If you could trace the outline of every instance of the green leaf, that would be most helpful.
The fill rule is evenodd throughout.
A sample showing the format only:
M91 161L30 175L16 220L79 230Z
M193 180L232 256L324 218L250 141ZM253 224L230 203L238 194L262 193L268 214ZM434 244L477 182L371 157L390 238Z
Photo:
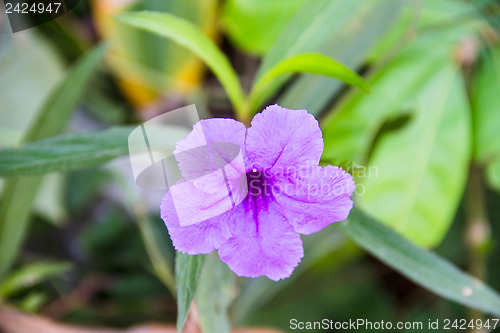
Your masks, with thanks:
M138 224L141 234L143 242L154 269L157 276L174 296L176 292L175 279L173 271L173 257L171 248L165 240L168 235L163 223L159 224L149 217L144 210L143 207L135 207L134 210L138 219Z
M196 301L198 308L199 319L202 332L207 333L231 333L231 327L227 312L235 291L235 275L218 257L215 253L208 255L199 281L196 293Z
M50 43L41 35L36 33L32 28L22 35L16 34L4 35L0 55L0 71L2 79L0 81L0 99L2 107L0 114L0 143L1 147L13 146L19 143L30 122L40 108L50 92L62 77L64 72L64 68L58 55Z
M325 27L334 26L338 23L342 23L336 29L325 32L325 40L319 46L307 51L317 51L337 60L352 69L356 69L366 62L370 52L391 27L395 25L399 18L401 9L405 6L406 1L381 0L365 1L337 0L341 6L347 9L352 8L352 14L348 16L343 14L343 10L334 11L330 17L330 23ZM278 104L296 108L302 108L315 115L319 115L331 102L344 86L343 82L327 77L321 76L301 75L296 79L294 79L278 99ZM409 8L414 17L418 12L413 8ZM295 26L289 25L287 30L295 31ZM326 28L320 25L318 35L321 36L321 30ZM316 2L306 4L310 6L316 6ZM308 17L312 22L316 17Z
M500 296L496 292L479 280L461 271L453 265L436 254L421 248L409 242L393 231L367 216L355 207L351 212L347 222L339 223L339 228L354 240L360 246L411 280L438 295L472 308L484 311L493 315L500 315Z
M365 165L373 142L379 131L388 118L394 117L407 112L409 102L413 100L422 87L435 73L440 68L447 62L450 56L449 48L439 47L424 40L420 40L407 47L390 61L389 64L375 71L368 80L372 94L365 94L358 91L353 91L344 98L321 123L325 144L323 158L329 160L349 160L361 165ZM433 53L427 52L432 45Z
M20 291L38 284L52 277L62 274L71 268L71 264L63 262L38 262L28 265L27 265L7 276L0 286L0 299L4 299Z
M274 44L265 55L256 75L255 82L259 81L264 75L282 60L304 52L314 52L319 50L330 36L341 28L345 22L346 18L353 16L361 1L343 1L317 0L308 3L302 7L300 11L293 17L282 31ZM287 81L290 75L283 75L270 85L267 92L269 96L278 91L281 86ZM247 113L255 110L246 110ZM339 18L338 21L331 18Z
M344 1L317 0L302 7L302 10L297 13L283 30L273 46L265 55L257 74L256 80L258 80L273 67L282 60L300 53L316 51L333 31L336 31L345 23L341 20L332 20L332 17L347 18L353 15L360 1Z
M178 315L177 318L177 331L181 333L184 324L189 311L190 306L195 294L200 276L205 260L205 255L190 255L178 252L176 256L176 270L177 298Z
M26 142L35 141L47 138L59 133L64 127L71 116L73 110L83 95L87 84L97 68L104 53L105 49L105 45L100 45L79 59L53 91L45 102L41 110L33 121L24 140Z
M500 193L500 158L489 163L489 164L486 169L486 178L490 187Z
M46 293L38 292L31 292L24 298L19 302L15 305L23 311L28 313L32 313L34 314L39 311L42 306L49 300L49 298Z
M19 145L28 127L51 91L63 76L64 68L58 52L53 47L52 43L33 29L21 35L13 34L4 36L0 56L0 99L2 107L0 114L0 144L1 148L13 147ZM44 177L31 209L49 222L57 224L64 219L65 211L59 191L63 176L54 174Z
M226 91L234 107L238 110L242 110L244 97L242 89L237 76L228 59L214 43L200 31L198 27L185 20L166 13L151 12L145 11L143 12L124 13L116 16L118 20L140 29L154 33L163 37L168 38L185 47L191 51L203 60L207 64L217 77Z
M261 55L273 46L282 30L291 18L302 6L306 2L303 0L288 0L284 6L282 0L229 0L224 2L222 14L222 23L232 42L236 44L239 48L252 53Z
M49 222L58 227L62 227L66 223L70 221L67 219L69 211L64 202L66 183L66 174L56 173L45 174L32 204L32 213Z
M401 48L402 44L412 41L406 37L413 32L418 26L419 19L422 14L422 7L415 2L412 4L408 1L402 1L397 15L393 17L392 25L387 30L376 42L371 49L366 59L368 63L372 64L380 59L384 59L390 54ZM374 15L386 18L388 15L380 12ZM386 5L393 3L389 0L387 1L381 1ZM390 8L386 8L386 10L390 10Z
M114 40L107 55L107 61L116 76L121 79L120 85L125 93L126 97L136 105L143 105L161 96L166 92L183 95L197 89L204 72L201 62L193 53L172 41L116 21L112 15L125 12L149 10L169 13L191 22L206 34L214 35L216 28L217 0L200 1L196 0L170 1L142 0L123 3L115 3L111 4L101 1L97 2L92 6L95 25L102 39Z
M482 55L480 63L476 71L473 76L471 92L471 103L473 119L474 143L474 157L477 162L485 164L492 160L500 157L500 105L498 102L498 95L500 91L500 47L496 46L486 50Z
M128 136L134 128L131 127L117 127L96 132L87 132L66 134L40 141L25 144L20 148L6 149L0 150L0 177L5 177L40 174L58 171L64 171L84 168L100 164L128 153Z
M275 78L284 74L299 73L307 73L324 75L336 78L361 89L366 92L370 91L369 87L361 77L347 67L335 60L321 54L309 53L305 54L296 55L281 61L264 74L255 84L249 96L250 109L255 110L269 97L272 92L268 89Z
M484 166L486 173L486 180L491 188L500 193L500 133L497 128L500 128L500 108L498 102L498 93L500 90L500 47L494 46L484 50L481 55L479 64L472 77L471 96L472 119L473 129L473 153L475 161Z
M364 192L359 197L359 205L365 211L379 220L391 226L402 234L420 245L430 247L437 245L448 231L463 193L468 173L470 153L470 114L467 98L460 71L450 63L437 72L426 84L410 105L414 111L409 124L400 129L386 133L376 143L369 165L376 167L376 173L361 178L358 183Z
M0 148L14 147L20 144L25 132L46 98L62 77L64 72L64 67L57 51L53 47L52 43L33 29L21 35L13 34L4 36L0 54L0 99L2 107L0 114ZM35 197L32 210L49 222L56 224L63 221L66 212L63 205L60 191L63 179L62 175L53 174L45 176L40 186L40 189Z
M27 132L24 141L29 142L44 139L62 131L77 104L84 92L89 79L96 69L104 52L104 46L99 46L80 59L69 71L60 83L54 88ZM42 178L34 176L9 179L4 186L0 208L0 280L9 269L13 263L20 248L26 231L30 213L30 207Z
M465 2L450 0L441 0L439 1L427 1L422 4L422 13L419 22L420 28L426 28L431 29L442 26L445 22L451 23L446 29L442 29L446 35L455 37L462 36L473 33L480 26L484 28L487 24L485 17L481 17L481 13L477 10L480 1Z

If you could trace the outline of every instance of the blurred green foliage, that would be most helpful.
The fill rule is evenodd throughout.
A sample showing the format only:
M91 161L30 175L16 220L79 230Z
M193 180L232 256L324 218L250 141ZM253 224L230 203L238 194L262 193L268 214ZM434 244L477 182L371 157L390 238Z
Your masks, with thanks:
M4 177L0 207L0 298L29 312L42 311L64 321L94 325L125 326L152 319L173 323L177 313L178 331L186 320L193 298L197 305L199 324L204 332L229 332L231 325L273 326L288 331L290 319L310 321L328 318L338 321L360 318L376 321L426 321L438 318L488 318L488 314L499 316L500 271L497 258L500 254L500 99L500 6L494 1L437 0L417 1L370 0L174 1L101 1L79 5L74 12L32 30L10 36L0 44L0 177ZM303 237L306 256L291 278L275 283L264 278L251 279L237 278L214 254L203 256L176 255L159 215L157 198L139 192L118 159L127 153L127 135L141 120L191 102L219 117L232 116L247 122L264 104L277 102L292 109L306 108L319 119L326 143L322 162L341 164L357 178L355 209L346 223L330 226L318 234ZM102 38L110 40L103 72L93 76L104 50L87 51ZM38 186L41 207L33 208ZM80 56L80 60L63 74L63 68ZM366 80L370 93L346 85L364 86ZM473 282L471 275L484 282Z
M240 48L245 51L258 55L262 55L269 51L277 41L283 29L294 15L302 8L305 2L304 0L293 0L289 1L277 0L265 1L267 0L229 0L224 3L221 18L221 22L231 41Z

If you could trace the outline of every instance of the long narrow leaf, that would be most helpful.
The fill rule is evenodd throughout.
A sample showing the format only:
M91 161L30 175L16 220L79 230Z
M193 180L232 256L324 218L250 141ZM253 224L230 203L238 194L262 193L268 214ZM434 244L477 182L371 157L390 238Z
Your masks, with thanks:
M234 107L238 110L242 109L244 97L242 89L237 76L228 59L213 42L207 37L193 24L181 18L166 13L152 12L145 11L143 12L134 12L121 14L116 16L117 20L125 23L137 28L168 38L185 47L194 53L206 63L218 78L226 91Z
M272 83L274 79L284 74L299 73L307 73L323 75L339 79L344 82L357 87L368 93L370 90L366 82L360 76L344 65L337 61L324 55L316 53L308 53L293 56L279 62L261 77L256 83L250 94L249 100L251 110L258 108L269 96L273 91L265 91Z
M282 31L275 43L265 55L257 74L257 79L259 79L274 66L282 60L300 53L316 51L329 36L332 32L337 31L342 27L346 20L354 15L356 10L363 2L361 1L345 1L315 0L307 3L287 25ZM340 17L345 20L332 20L332 17Z
M84 168L100 164L128 153L128 136L133 128L131 127L118 127L96 132L72 133L31 143L27 143L20 148L13 148L0 150L0 177L42 174L51 172L62 171Z
M346 223L340 224L340 228L360 246L411 280L436 294L464 305L473 308L495 315L500 315L500 295L482 282L464 273L447 261L435 254L411 243L397 233L364 214L357 209L353 209Z
M35 285L51 277L62 274L71 268L71 264L64 262L38 262L25 266L11 274L7 277L0 287L0 298L3 299L24 289Z
M136 207L135 211L138 221L139 228L143 242L156 275L174 296L176 292L175 287L175 279L173 271L173 262L174 256L169 245L165 241L165 237L168 237L167 232L163 224L159 225L152 219L148 216L143 207ZM162 231L158 229L162 227Z
M104 51L104 46L99 46L93 50L77 62L63 79L51 93L33 122L23 141L27 142L44 139L62 131L82 95L91 76L95 71ZM30 207L42 178L35 175L35 177L14 178L7 181L4 186L0 208L0 280L9 269L14 261L19 250L26 231L30 213Z
M95 71L105 51L106 45L104 44L98 46L81 58L70 70L49 96L37 116L32 123L24 139L25 142L29 142L44 139L59 133L64 127L71 116L73 110L83 95L91 76Z
M204 333L231 333L231 328L227 311L234 295L235 279L235 275L218 257L215 253L208 255L201 276L196 294L196 302L198 309L200 325Z
M327 38L320 47L306 50L308 52L319 52L337 60L352 69L359 68L367 59L371 50L380 43L381 39L391 27L395 26L394 30L405 32L400 27L405 27L406 21L399 18L400 10L408 3L404 1L383 0L365 1L338 0L344 8L354 7L351 15L345 15L342 10L335 11L329 19L333 23L326 25L331 28L336 27L326 32ZM323 76L300 75L279 97L278 104L291 106L298 105L317 117L328 104L341 90L343 86L343 82ZM305 21L317 19L309 16L312 12L305 12L305 16L301 13L301 19ZM291 32L296 31L294 26L288 25L286 30ZM315 6L316 2L309 2L307 6ZM317 28L320 32L325 27L321 26ZM418 10L413 15L418 16ZM357 22L364 22L359 26ZM386 36L395 35L390 33Z
M194 256L186 254L178 252L176 258L176 273L177 295L178 316L177 317L177 332L181 332L187 317L191 303L195 294L198 282L205 260L205 255L199 255Z
M366 2L362 1L341 0L337 1L325 0L317 0L307 2L288 23L286 27L283 29L273 45L265 55L259 68L256 76L256 80L260 80L268 71L281 61L295 55L307 52L315 52L322 51L333 34L338 35L341 30L345 27L349 27L350 31L357 30L352 27L358 24L349 22L350 18L354 17L359 21L361 11L366 10ZM282 75L273 82L268 89L268 94L276 93L279 89L288 79L290 75Z

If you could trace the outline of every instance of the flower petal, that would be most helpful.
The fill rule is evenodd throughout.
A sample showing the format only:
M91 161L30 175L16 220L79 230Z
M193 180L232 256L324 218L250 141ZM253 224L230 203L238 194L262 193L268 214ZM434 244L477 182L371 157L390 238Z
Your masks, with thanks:
M252 126L248 129L246 143L246 152L250 163L253 167L263 171L271 169L273 173L283 173L287 168L305 166L318 165L323 149L323 143L322 134L317 121L312 114L308 114L306 110L293 110L284 108L276 104L268 107L260 114L255 115L251 123Z
M300 237L289 224L284 216L272 207L274 203L271 203L270 207L264 208L257 202L253 196L249 195L246 200L236 207L230 224L233 235L227 242L220 247L218 252L221 259L239 276L256 277L264 275L275 281L289 277L303 256L303 249Z
M227 194L217 192L214 194L208 194L195 187L192 182L181 183L181 186L174 185L165 195L160 206L161 212L161 216L164 221L176 250L187 253L192 255L209 253L216 249L231 237L228 222L232 214L232 204ZM194 219L198 223L192 224L183 222L184 219ZM221 191L227 190L224 187Z
M353 202L350 198L355 188L355 184L351 175L338 167L330 166L324 167L316 166L297 174L290 175L286 178L281 178L273 187L273 196L283 212L293 226L295 231L302 234L309 234L314 233L335 222L345 220L353 206Z
M245 164L246 160L245 147L246 128L242 123L231 119L214 118L199 121L193 126L193 130L183 139L178 141L174 152L182 177L187 180L194 180L194 185L206 192L212 193L227 185L232 182L239 182L245 176L246 170ZM224 175L214 172L224 168ZM200 180L195 180L201 177L211 174L213 175Z

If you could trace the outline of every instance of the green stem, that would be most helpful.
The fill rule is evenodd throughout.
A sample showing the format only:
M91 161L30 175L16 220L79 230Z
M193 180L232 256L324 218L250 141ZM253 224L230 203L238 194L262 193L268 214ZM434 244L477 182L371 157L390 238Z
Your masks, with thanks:
M471 165L465 201L466 209L466 217L467 221L465 237L466 241L468 261L468 270L472 275L481 280L485 280L487 276L487 262L488 248L491 238L490 224L488 220L483 182L482 177L483 176L482 169L476 165ZM476 310L469 310L469 319L484 319L484 314ZM471 330L471 332L481 332L481 330Z
M142 240L154 270L157 276L160 280L175 297L176 293L176 289L175 274L172 269L173 265L170 259L166 254L165 245L159 241L153 226L153 222L148 215L146 210L143 204L137 204L134 208L134 213L136 217Z
M249 101L249 97L248 96L243 104L242 108L236 110L235 115L236 113L236 120L237 120L243 123L246 127L250 127L251 117L251 109Z

